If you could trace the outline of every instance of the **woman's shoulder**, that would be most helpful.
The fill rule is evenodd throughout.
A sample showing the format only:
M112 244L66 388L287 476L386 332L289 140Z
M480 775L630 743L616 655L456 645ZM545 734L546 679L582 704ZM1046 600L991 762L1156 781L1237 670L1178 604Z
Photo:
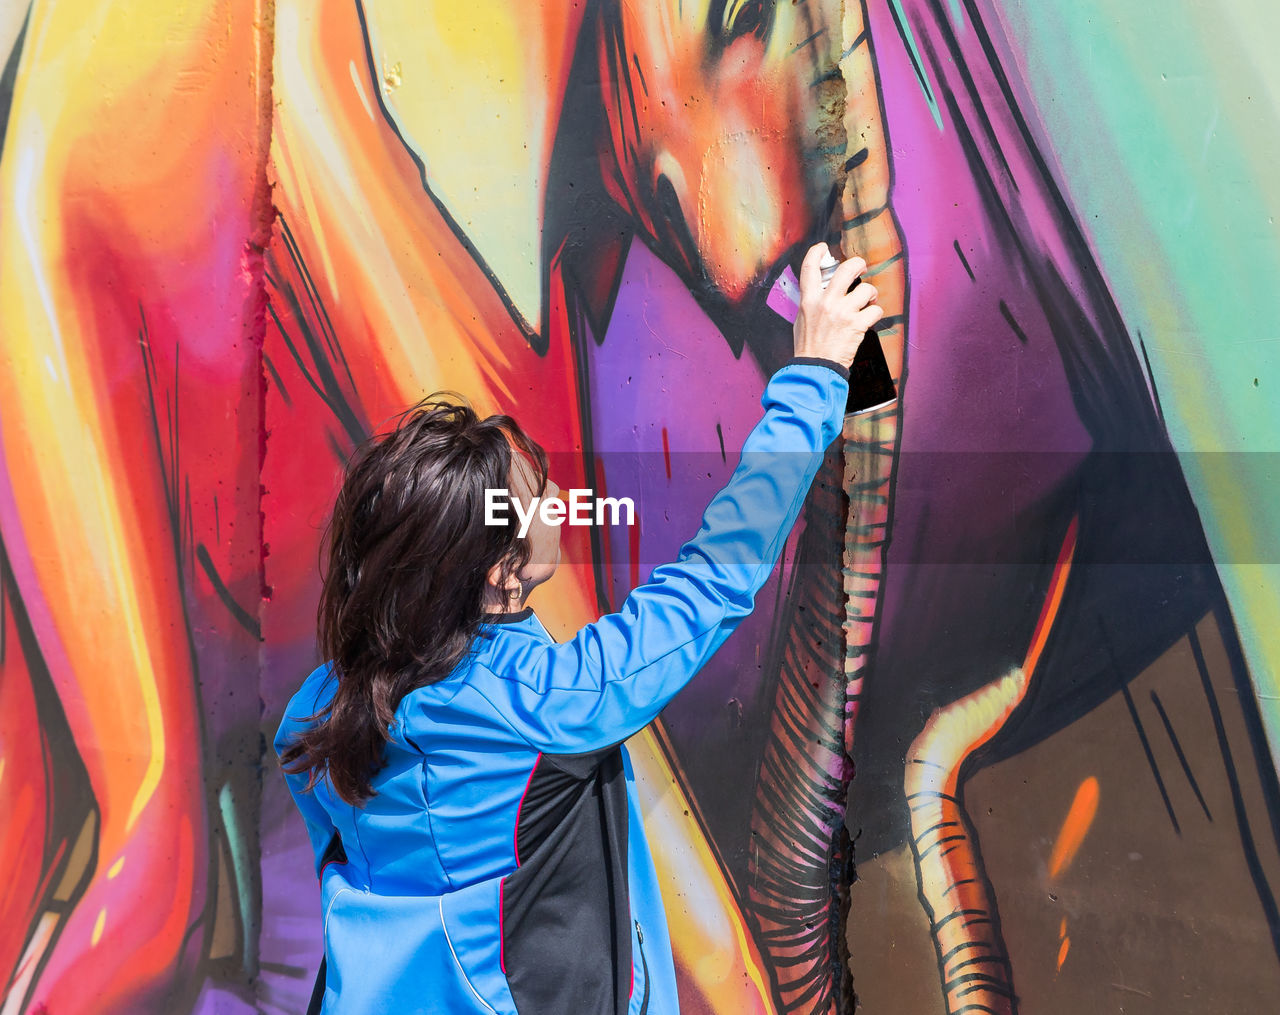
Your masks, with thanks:
M440 729L442 723L463 722L467 711L466 696L460 694L473 679L477 669L484 671L484 645L478 643L444 678L415 687L404 696L396 709L392 727L393 737L397 732L411 740L418 734Z
M497 648L491 640L480 638L471 652L442 680L415 688L404 696L396 711L391 731L393 738L408 741L411 746L421 746L423 737L439 739L442 735L450 735L457 741L477 739L487 742L495 740L520 739L515 732L510 716L513 706L514 685L519 681L511 672L513 660Z
M327 706L336 691L337 679L332 662L324 662L311 671L291 698L285 709L285 717L299 719L312 715Z
M276 747L279 751L296 735L316 722L318 714L327 707L337 688L337 679L331 662L326 662L315 668L305 679L300 687L293 695L285 707L275 740Z

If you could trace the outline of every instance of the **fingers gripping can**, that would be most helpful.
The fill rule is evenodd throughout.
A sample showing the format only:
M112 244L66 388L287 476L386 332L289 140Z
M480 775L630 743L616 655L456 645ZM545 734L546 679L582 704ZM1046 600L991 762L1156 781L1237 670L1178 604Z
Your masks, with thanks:
M880 409L894 401L897 396L897 389L888 370L875 328L867 330L866 338L860 345L850 369L849 381L850 387L846 407L846 415ZM841 262L828 251L819 264L822 287L825 291Z

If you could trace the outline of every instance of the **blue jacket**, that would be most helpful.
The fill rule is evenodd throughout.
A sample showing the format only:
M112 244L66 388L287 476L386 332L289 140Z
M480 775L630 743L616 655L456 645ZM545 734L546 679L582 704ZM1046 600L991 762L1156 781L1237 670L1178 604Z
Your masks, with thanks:
M711 500L698 533L625 600L620 610L586 626L566 643L556 643L529 608L485 624L471 652L447 678L408 693L395 713L384 767L372 780L376 793L362 809L343 802L324 779L307 794L303 775L285 776L309 832L321 885L326 969L323 1011L332 1015L435 1013L443 1015L677 1014L675 971L666 919L623 741L648 725L734 631L775 565L829 444L840 430L848 389L844 368L819 360L795 359L773 374L761 399L766 412L748 437L730 482ZM277 754L330 699L336 684L328 664L312 672L289 704L275 740Z

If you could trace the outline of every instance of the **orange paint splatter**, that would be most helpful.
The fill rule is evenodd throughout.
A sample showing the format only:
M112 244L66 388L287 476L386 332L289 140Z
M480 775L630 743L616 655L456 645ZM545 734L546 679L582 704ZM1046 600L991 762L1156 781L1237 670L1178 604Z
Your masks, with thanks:
M1096 777L1090 776L1080 784L1051 853L1048 872L1051 879L1058 877L1069 867L1089 830L1097 812L1099 796L1099 784Z
M1070 937L1064 937L1061 944L1057 958L1057 970L1060 971L1070 948Z

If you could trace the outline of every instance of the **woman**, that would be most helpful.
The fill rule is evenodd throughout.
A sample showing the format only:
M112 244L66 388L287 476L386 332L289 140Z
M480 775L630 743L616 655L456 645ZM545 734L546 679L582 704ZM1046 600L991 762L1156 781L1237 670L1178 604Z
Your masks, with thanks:
M429 399L405 415L393 431L363 444L350 461L331 521L328 565L320 607L320 645L329 661L313 672L290 702L274 743L311 839L321 880L327 974L322 1005L326 1013L676 1013L679 1007L666 921L622 742L647 725L731 634L774 566L844 411L849 366L865 333L882 315L869 283L850 289L866 266L859 257L842 263L825 288L818 268L826 246L810 248L800 271L801 309L794 326L794 358L772 376L764 395L765 415L748 437L732 479L711 501L698 534L610 614L558 645L526 604L531 591L551 576L559 560L559 529L537 515L525 540L514 523L485 524L486 489L508 489L527 506L550 489L544 452L506 415L479 420L469 408Z

